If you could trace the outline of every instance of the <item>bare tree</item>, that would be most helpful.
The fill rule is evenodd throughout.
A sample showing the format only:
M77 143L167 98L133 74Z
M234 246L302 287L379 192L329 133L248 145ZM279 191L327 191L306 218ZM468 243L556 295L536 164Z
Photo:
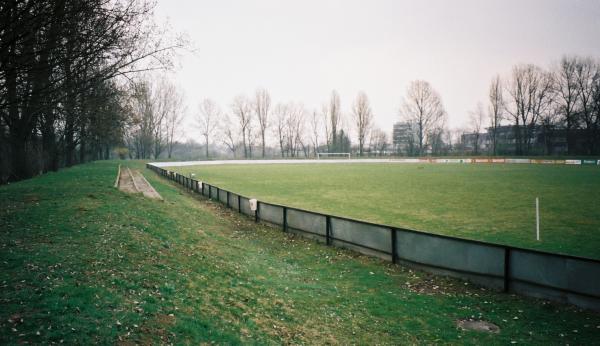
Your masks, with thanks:
M562 115L566 128L567 146L568 154L574 154L575 140L574 131L578 125L578 116L579 98L577 78L577 74L578 58L564 56L555 70L554 75L556 91L556 101L558 105L557 111Z
M332 140L329 116L329 107L327 104L323 104L321 108L321 112L320 114L322 118L322 121L325 132L325 139L328 153L333 151L331 146L332 142L330 141Z
M504 102L502 86L502 82L499 75L496 75L491 82L489 90L489 109L488 114L489 118L490 132L489 130L492 155L497 156L497 149L498 139L497 137L498 129L503 119L504 106Z
M424 145L429 142L428 135L435 133L434 129L439 128L440 124L444 123L446 115L441 99L438 93L432 88L428 82L420 80L416 80L411 82L407 90L407 94L400 112L402 118L410 124L414 124L416 132L418 145L418 152L421 156L424 152Z
M236 157L236 153L238 148L239 138L239 131L236 127L236 122L234 122L228 114L222 114L223 121L220 125L220 131L222 134L222 142L228 149L231 153L234 159Z
M594 144L592 150L596 155L600 148L600 62L596 64L597 70L596 77L592 85L592 110L594 115L593 132L593 137L592 139Z
M366 138L372 127L373 116L368 97L365 93L361 91L358 94L352 109L353 113L354 122L357 129L358 138L359 142L359 155L363 157L364 143Z
M460 152L461 148L460 147L460 135L457 131L456 129L446 129L448 130L444 131L443 138L444 144L445 142L447 146L449 150L450 151L456 153Z
M181 134L180 132L180 128L183 118L183 113L175 112L169 114L169 116L166 121L166 130L167 148L168 158L171 158L172 156L174 145Z
M587 150L587 154L596 154L595 144L599 129L598 128L599 116L598 112L595 108L594 96L594 92L600 76L600 68L597 62L590 58L581 58L576 65L576 77L577 91L580 102L580 106L579 110L582 123L586 132Z
M175 86L163 76L153 77L146 75L132 85L132 93L128 100L128 108L131 113L131 121L125 130L126 140L130 146L130 150L135 153L136 158L145 159L151 156L158 158L166 147L168 156L171 157L174 143L179 133L184 111L182 96ZM103 124L93 123L95 128Z
M302 147L306 157L306 152L304 142L305 142L304 138L305 122L306 111L305 107L301 104L297 104L290 107L291 110L288 124L290 128L290 137L293 139L291 143L291 148L293 155L298 156L298 152Z
M331 150L338 151L338 145L339 135L338 130L340 126L341 117L340 100L339 95L337 91L333 90L331 94L328 113L330 118L329 120L330 124L331 140Z
M209 141L211 136L214 132L217 127L218 123L218 119L221 113L220 109L214 101L210 99L206 98L199 104L199 113L197 118L197 122L201 131L202 136L204 137L205 147L205 154L207 159L209 156Z
M546 110L549 105L553 86L551 75L540 68L532 64L525 65L518 65L514 67L506 88L509 95L509 99L505 106L505 110L512 118L515 131L516 149L516 154L521 155L529 153L534 130L541 113Z
M554 134L554 128L556 117L556 100L555 89L556 91L554 76L551 72L540 70L536 93L534 95L533 111L535 115L535 123L529 127L529 131L533 131L532 126L541 125L542 135L545 142L545 153L548 154L550 150Z
M551 106L548 111L541 114L539 120L542 132L540 137L543 142L544 146L544 155L553 155L554 146L556 135L556 127L560 122L561 112L558 105L554 103L552 108Z
M151 85L148 81L143 80L132 84L132 94L128 101L130 102L129 108L132 116L131 125L128 130L131 146L130 151L134 152L137 159L145 159L150 158L154 149L154 144L156 129L158 122L156 118L156 114L154 109L153 96Z
M164 79L159 85L158 94L156 98L158 105L156 107L159 113L159 117L164 117L165 126L164 127L167 150L168 158L171 158L175 142L180 135L181 125L185 112L182 94L177 89L175 85Z
M252 118L251 118L248 124L247 131L247 137L246 135L248 146L248 158L252 158L253 156L253 149L255 146L258 139L258 135L256 131L255 125L256 125Z
M432 154L436 155L447 154L447 148L443 140L447 131L445 121L441 121L435 126L430 130L427 136L427 143L431 148Z
M321 117L319 115L316 110L312 112L312 116L310 118L311 141L312 142L314 155L316 157L318 152L319 144L319 139L321 131L322 125Z
M242 136L242 140L244 152L244 158L249 158L249 147L248 143L250 135L249 132L251 124L252 116L251 106L247 98L242 95L238 95L240 96L235 97L231 107L234 115L237 117L238 122Z
M270 113L271 99L269 94L267 90L263 89L258 89L255 94L254 109L257 118L259 123L259 127L261 139L262 158L266 157L265 156L265 135L269 126L269 117Z
M483 124L485 116L485 112L482 104L478 103L475 110L470 112L469 116L469 120L473 134L473 151L474 155L479 155L480 141L480 137Z
M372 147L377 155L382 156L386 149L389 144L389 142L388 137L386 132L378 128L376 128L371 131L371 139Z
M277 138L280 150L281 157L285 157L285 152L286 152L285 148L287 143L286 132L286 125L288 113L288 108L286 104L279 103L275 106L274 113L276 122L275 125L275 134Z

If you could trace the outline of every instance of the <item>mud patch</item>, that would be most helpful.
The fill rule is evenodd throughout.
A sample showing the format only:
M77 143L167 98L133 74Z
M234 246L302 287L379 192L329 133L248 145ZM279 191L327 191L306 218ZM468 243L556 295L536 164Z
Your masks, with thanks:
M496 334L500 332L500 328L496 325L490 322L485 321L481 320L466 319L462 319L457 321L457 327L463 330L470 331L474 331L492 333Z

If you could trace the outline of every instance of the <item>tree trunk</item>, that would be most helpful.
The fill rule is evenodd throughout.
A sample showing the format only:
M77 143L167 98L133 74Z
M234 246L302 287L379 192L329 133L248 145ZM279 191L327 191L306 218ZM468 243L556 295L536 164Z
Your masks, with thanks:
M261 135L262 137L262 158L265 158L265 137L264 130L263 130Z
M206 145L205 150L207 160L209 157L209 148L208 144L209 146L208 136L205 136L205 147Z
M79 145L79 163L83 163L85 162L86 146L86 141L84 140L84 136L82 131L80 142Z
M58 158L58 152L55 133L54 128L54 119L44 124L42 131L42 139L43 157L44 165L43 172L53 171L57 171L59 167Z
M244 154L244 158L248 158L248 154L246 140L246 132L243 128L242 132L243 134L243 138Z
M10 139L12 160L12 172L10 175L9 180L20 180L29 178L33 175L27 158L29 157L28 148L28 141L29 135L18 130L10 134Z

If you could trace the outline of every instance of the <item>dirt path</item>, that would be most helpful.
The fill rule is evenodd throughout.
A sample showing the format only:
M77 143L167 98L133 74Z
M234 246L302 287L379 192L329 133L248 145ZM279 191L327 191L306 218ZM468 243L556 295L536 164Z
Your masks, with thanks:
M138 191L142 192L145 197L154 199L158 199L162 200L162 198L156 191L152 186L138 170L130 171L132 173L133 181Z
M162 200L162 198L140 172L136 170L132 171L127 167L122 167L120 170L118 185L118 188L122 191L129 193L142 193L145 197L153 199L157 199Z

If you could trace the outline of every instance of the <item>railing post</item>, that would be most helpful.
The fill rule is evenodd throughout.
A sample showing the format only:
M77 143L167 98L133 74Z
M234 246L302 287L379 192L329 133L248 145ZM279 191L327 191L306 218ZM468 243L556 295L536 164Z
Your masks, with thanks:
M504 292L508 292L510 288L510 248L505 246L504 251L504 271L503 280L504 280L503 284L503 288Z
M241 208L241 198L239 194L238 197L238 212L241 213L242 213Z
M209 199L212 199L212 190L211 185L208 185L208 189Z
M231 192L227 191L226 196L227 196L226 201L227 199L226 204L227 208L230 208L230 193Z
M283 209L283 232L287 232L287 207L284 206Z
M255 222L258 222L259 220L259 214L260 206L260 202L257 201L257 203L255 213Z
M395 228L391 228L391 245L392 259L392 263L396 264L398 256L397 255L397 231Z
M220 188L216 187L217 191L217 201L220 202Z
M326 245L331 245L331 218L328 214L326 217Z

